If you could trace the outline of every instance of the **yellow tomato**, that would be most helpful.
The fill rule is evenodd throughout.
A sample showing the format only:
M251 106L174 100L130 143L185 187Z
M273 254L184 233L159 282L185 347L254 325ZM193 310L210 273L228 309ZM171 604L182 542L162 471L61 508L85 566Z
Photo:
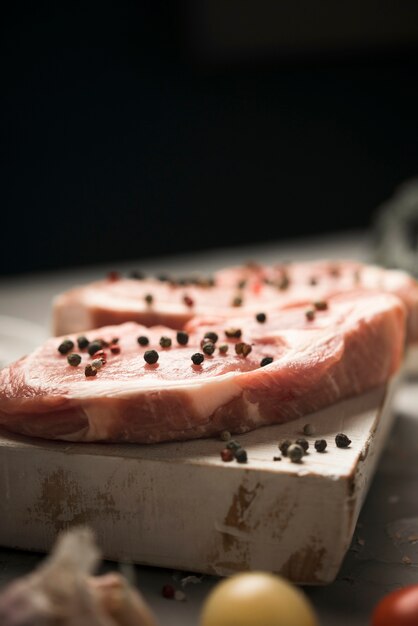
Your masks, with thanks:
M200 621L200 626L319 626L319 622L311 605L302 590L283 578L266 572L255 571L236 574L219 582L209 594L203 606Z

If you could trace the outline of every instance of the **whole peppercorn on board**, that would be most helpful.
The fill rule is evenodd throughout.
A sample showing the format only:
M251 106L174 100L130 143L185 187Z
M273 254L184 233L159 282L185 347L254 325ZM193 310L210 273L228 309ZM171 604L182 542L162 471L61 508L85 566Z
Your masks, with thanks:
M84 523L93 528L104 551L104 558L209 574L226 575L249 569L261 569L279 573L299 584L322 585L334 581L351 541L358 516L393 420L392 395L397 385L397 376L369 391L287 423L259 428L245 434L233 436L232 441L245 451L247 460L241 463L232 454L232 460L223 461L223 451L235 449L225 432L219 437L150 445L126 444L74 443L30 438L3 432L0 436L0 456L2 467L0 474L0 545L9 547L46 552L51 548L59 530ZM300 462L292 462L277 446L286 439L292 442L304 438L310 446ZM337 447L336 438L343 434L350 440L348 447ZM327 443L324 453L315 450L315 441L324 439Z

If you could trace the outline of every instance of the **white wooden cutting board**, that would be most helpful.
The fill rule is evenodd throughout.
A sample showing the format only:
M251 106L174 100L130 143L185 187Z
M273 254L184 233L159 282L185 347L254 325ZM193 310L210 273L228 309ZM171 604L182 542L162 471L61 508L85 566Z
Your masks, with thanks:
M300 584L324 584L334 580L351 541L357 518L392 420L391 397L396 384L395 379L391 384L285 425L262 428L237 438L248 452L248 464L221 462L220 451L225 445L216 439L144 446L136 445L76 444L39 441L6 435L0 436L0 542L2 546L48 552L60 530L72 525L87 524L95 530L105 558L224 576L248 568L275 571ZM273 456L280 454L276 443L285 438L294 439L301 436L303 426L309 422L316 427L316 435L307 438L311 443L309 453L299 465L286 458L273 462ZM337 448L334 439L336 432L345 432L353 442L348 449ZM327 438L327 453L319 454L313 447L315 438Z

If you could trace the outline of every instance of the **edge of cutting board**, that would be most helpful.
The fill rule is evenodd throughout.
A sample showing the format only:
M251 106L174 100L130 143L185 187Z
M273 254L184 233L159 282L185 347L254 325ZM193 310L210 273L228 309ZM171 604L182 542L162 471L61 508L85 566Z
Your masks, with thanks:
M2 546L42 552L49 552L60 530L84 523L94 529L106 559L130 562L223 576L249 569L263 569L278 573L298 584L326 584L334 580L351 541L359 513L393 420L392 397L400 376L388 384L286 424L260 428L237 438L248 452L248 464L225 463L219 458L223 443L213 439L150 445L78 444L38 440L0 433L0 542ZM276 444L283 438L294 439L302 435L303 426L309 422L315 426L315 434L307 438L310 443L309 452L300 464L291 463L286 457L274 462L272 457L280 454ZM337 448L334 439L337 432L346 432L352 441L348 449ZM317 453L312 446L316 438L327 438L328 446L326 453Z

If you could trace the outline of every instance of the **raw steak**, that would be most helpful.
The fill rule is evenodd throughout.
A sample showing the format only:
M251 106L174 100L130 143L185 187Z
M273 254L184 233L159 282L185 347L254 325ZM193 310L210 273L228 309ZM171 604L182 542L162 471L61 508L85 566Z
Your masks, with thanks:
M161 324L176 329L181 329L194 316L212 314L226 317L236 315L239 310L238 299L234 307L234 299L243 296L239 290L228 286L202 285L191 283L186 285L150 278L140 280L125 278L115 280L111 278L76 287L55 297L53 307L53 331L55 335L77 332L110 324L117 324L127 321L135 321L146 326ZM245 298L245 311L256 312L259 308L275 302L277 298L277 288L267 285L262 294L249 289ZM147 297L152 297L152 302L147 302Z
M85 377L85 366L98 357L83 351L81 365L71 366L57 348L66 337L50 339L38 349L0 372L0 424L11 431L39 437L77 441L135 442L145 443L213 436L226 429L234 433L241 433L264 425L288 421L384 383L399 369L403 354L405 327L405 307L400 299L391 294L359 293L330 297L325 308L308 315L305 306L269 312L262 323L252 316L227 320L196 318L191 323L188 345L179 345L175 330L159 326L148 328L132 322L98 329L87 334L90 341L98 337L108 343L116 336L121 354L113 354L106 346L107 362L91 377ZM195 365L190 358L196 352L202 353L201 341L206 331L218 334L213 355L206 355L201 365ZM159 361L154 364L145 363L144 352L152 349L159 352ZM160 348L161 336L172 339L171 347ZM141 346L136 339L141 335L149 337L149 345ZM227 353L221 353L221 344L229 345Z
M407 273L352 261L334 261L325 260L265 266L252 263L238 267L230 267L216 273L213 282L198 281L188 284L151 278L139 280L126 278L102 280L76 287L56 297L53 306L53 333L59 335L127 321L135 321L147 326L160 324L179 329L195 316L233 317L245 313L252 315L257 312L304 304L354 290L387 292L397 294L407 306L408 320L407 338L411 342L418 341L418 283Z
M232 287L245 283L249 290L259 290L261 285L277 286L280 291L278 305L282 308L325 298L352 290L377 291L394 294L401 298L406 306L408 318L407 338L409 342L418 342L418 283L414 277L402 270L387 269L376 265L362 263L351 260L319 260L271 265L252 263L240 266L228 267L215 273L214 279L219 287Z

